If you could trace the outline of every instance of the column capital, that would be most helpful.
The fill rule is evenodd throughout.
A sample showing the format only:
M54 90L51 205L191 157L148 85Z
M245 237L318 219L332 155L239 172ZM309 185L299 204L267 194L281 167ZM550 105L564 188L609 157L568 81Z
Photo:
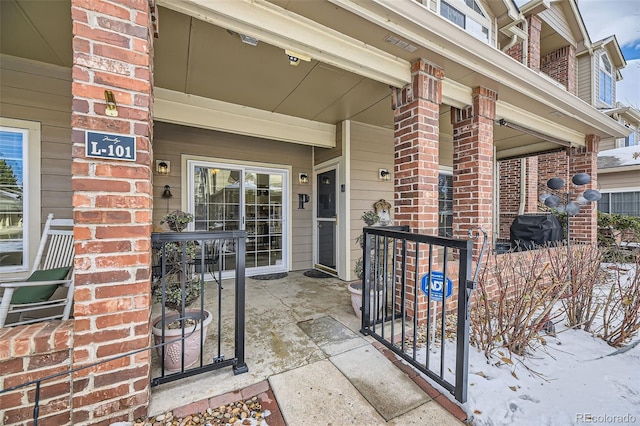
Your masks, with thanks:
M437 104L442 103L442 81L444 78L444 70L440 67L424 59L419 59L412 63L411 69L412 77L412 82L400 89L392 88L393 92L393 109L405 106L415 101L423 100Z

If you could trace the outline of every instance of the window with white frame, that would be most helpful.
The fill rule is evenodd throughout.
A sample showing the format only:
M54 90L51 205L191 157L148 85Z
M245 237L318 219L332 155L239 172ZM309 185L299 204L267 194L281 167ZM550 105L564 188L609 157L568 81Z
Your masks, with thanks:
M29 266L31 253L29 249L33 244L37 245L40 223L40 187L39 183L40 173L40 127L39 123L4 118L0 118L0 273L6 273L26 271Z
M489 35L490 21L487 14L482 8L476 0L452 0L444 1L440 1L440 15L446 19L459 26L472 35L485 43L489 43Z
M640 217L640 191L630 191L628 192L623 192L603 193L601 200L598 201L598 210L604 213L610 213L621 214Z
M613 88L612 67L610 62L606 54L602 54L600 57L600 64L599 87L599 100L608 105L613 105Z
M624 142L624 146L626 147L635 146L639 144L639 142L637 136L637 129L630 129L633 130L631 134L625 138Z

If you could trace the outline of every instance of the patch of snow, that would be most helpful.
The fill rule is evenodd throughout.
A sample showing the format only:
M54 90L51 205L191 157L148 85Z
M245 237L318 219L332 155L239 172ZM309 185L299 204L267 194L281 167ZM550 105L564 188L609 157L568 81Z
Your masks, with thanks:
M636 165L640 164L640 155L636 155L637 158L633 158L635 153L640 153L640 146L628 146L630 147L625 147L601 151L599 152L598 156L599 160L601 160L608 157L617 160L615 166L625 166Z
M474 426L537 426L541 425L560 426L588 424L623 425L640 425L640 339L638 335L621 350L610 346L600 338L582 330L567 329L561 320L555 324L556 336L543 335L544 344L540 344L534 352L522 357L509 354L506 349L496 352L490 361L472 345L469 349L469 373L467 402L461 406ZM455 380L451 370L455 368L455 339L446 341L444 371L440 371L441 348L433 348L429 355L429 367L445 377L451 384ZM424 363L428 350L422 346L416 352L416 359ZM630 268L620 278L623 284L637 272ZM602 317L598 314L592 328L597 330ZM439 386L435 385L444 395L453 400L453 396ZM513 364L506 363L500 358L509 358Z

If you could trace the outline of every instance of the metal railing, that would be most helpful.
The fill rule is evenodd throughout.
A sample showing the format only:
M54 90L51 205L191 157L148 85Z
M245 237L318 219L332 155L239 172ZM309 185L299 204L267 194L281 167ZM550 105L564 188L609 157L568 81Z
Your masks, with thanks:
M155 300L160 302L161 312L159 319L152 324L157 344L168 344L158 351L161 374L150 381L153 386L229 366L233 367L234 375L247 372L248 368L244 360L245 326L245 269L246 231L216 231L203 232L153 233L152 292ZM222 286L223 271L235 271L235 298L226 301ZM233 329L223 326L223 307L233 306ZM233 358L226 359L223 349L224 342L234 354ZM167 327L172 322L178 333L168 331ZM188 339L184 338L191 328L197 331ZM225 335L233 335L233 343L224 340ZM193 301L198 301L198 307L194 309L188 308ZM210 361L206 361L205 353L212 354ZM184 318L192 319L191 324L186 324ZM189 358L190 351L196 351L195 356ZM210 302L216 306L205 306L205 301ZM211 327L214 333L207 333Z
M205 287L215 285L217 293L216 303L217 317L215 324L217 335L215 353L211 363L204 364L204 347L203 342L205 335L203 327L183 327L177 337L167 338L166 332L162 332L159 341L154 345L122 354L100 361L23 383L0 390L0 395L35 385L33 416L33 425L37 426L40 410L40 403L42 383L68 375L71 383L74 373L147 351L156 351L162 363L168 351L177 347L182 358L180 371L168 375L162 366L160 376L151 379L152 386L228 366L232 366L235 374L247 372L248 368L244 360L245 320L245 245L246 231L231 231L226 232L162 233L152 233L153 256L152 267L152 289L160 292L158 298L163 304L160 322L162 326L167 323L167 314L164 304L167 300L167 275L172 274L179 276L180 304L183 312L188 300L186 291L190 282L195 276L203 285L197 285L200 305L195 316L204 313ZM235 269L234 328L234 358L226 360L221 350L222 328L221 314L222 310L222 273L225 267ZM185 348L194 337L200 343L199 364L191 369L184 361ZM172 319L180 324L194 315L192 311L185 316L178 315Z
M469 335L469 301L476 282L470 280L471 274L473 241L423 235L408 232L408 228L370 227L364 229L363 267L364 271L363 295L362 314L362 333L374 337L405 361L447 390L462 404L467 401ZM457 308L453 299L447 300L457 293Z

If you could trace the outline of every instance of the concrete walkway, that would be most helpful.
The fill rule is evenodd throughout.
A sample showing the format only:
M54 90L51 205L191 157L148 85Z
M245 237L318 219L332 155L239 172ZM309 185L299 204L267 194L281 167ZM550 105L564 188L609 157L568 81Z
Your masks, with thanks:
M283 279L264 281L247 279L247 327L246 360L250 372L236 376L227 368L159 386L152 390L150 416L173 410L176 415L193 413L258 394L273 395L276 403L272 408L279 410L278 415L266 419L270 425L368 425L388 424L417 425L460 425L466 416L460 408L432 387L413 370L372 339L359 334L359 321L353 312L346 283L336 279L315 279L295 272ZM225 291L229 292L232 286L224 284Z

